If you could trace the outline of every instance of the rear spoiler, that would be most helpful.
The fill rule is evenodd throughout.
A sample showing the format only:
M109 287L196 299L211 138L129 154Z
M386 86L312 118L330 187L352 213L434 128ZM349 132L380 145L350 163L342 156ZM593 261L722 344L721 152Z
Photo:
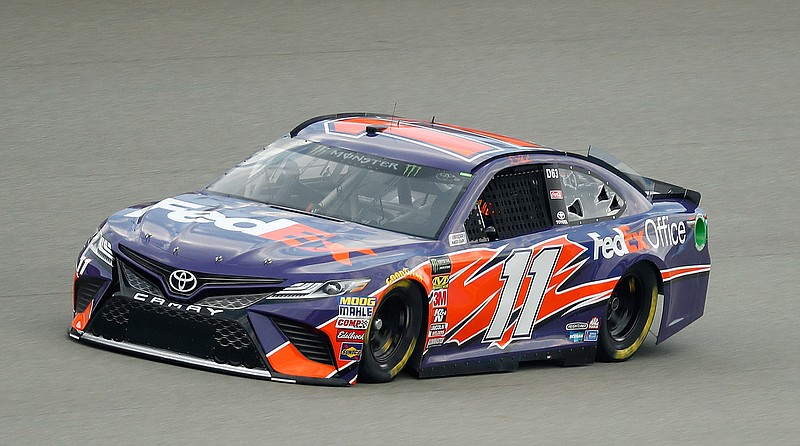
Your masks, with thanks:
M699 192L662 181L642 176L610 154L600 149L590 146L586 158L606 168L616 174L639 191L651 202L659 199L680 198L686 199L697 205L700 203L701 195ZM584 158L584 156L570 153L570 155L577 156Z
M645 194L650 201L669 198L682 198L687 199L697 205L700 205L701 194L696 191L658 180L650 179L652 178L642 177L645 182L649 183L649 187L645 189Z

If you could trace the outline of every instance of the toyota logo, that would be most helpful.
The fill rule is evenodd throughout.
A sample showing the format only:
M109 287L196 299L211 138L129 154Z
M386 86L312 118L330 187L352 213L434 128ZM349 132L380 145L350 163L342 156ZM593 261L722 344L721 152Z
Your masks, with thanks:
M197 285L197 279L193 273L185 270L174 270L169 277L169 284L171 289L177 292L184 293L188 293L195 289Z

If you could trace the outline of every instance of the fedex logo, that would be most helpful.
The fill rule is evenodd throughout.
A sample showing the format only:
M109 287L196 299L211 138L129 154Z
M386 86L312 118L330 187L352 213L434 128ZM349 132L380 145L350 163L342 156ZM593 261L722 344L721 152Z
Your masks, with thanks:
M592 239L594 243L593 257L596 261L601 256L606 259L610 259L615 256L622 256L630 253L652 248L653 249L682 245L687 240L687 230L685 221L669 223L669 216L661 216L654 219L645 220L644 227L638 231L630 231L630 227L625 225L612 229L615 234L611 236L602 236L595 231L588 234Z
M351 266L350 254L355 251L367 255L376 255L371 249L351 249L339 243L331 241L336 235L283 218L267 222L259 219L251 218L231 218L218 211L201 210L206 206L172 198L168 198L151 206L127 213L126 217L138 218L153 209L163 209L169 211L166 218L181 223L208 223L224 230L243 233L276 241L301 249L317 252L327 252L338 262Z

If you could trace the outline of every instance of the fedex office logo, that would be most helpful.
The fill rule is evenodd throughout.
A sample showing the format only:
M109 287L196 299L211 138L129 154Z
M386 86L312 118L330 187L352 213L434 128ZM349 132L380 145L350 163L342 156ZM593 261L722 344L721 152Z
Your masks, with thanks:
M687 240L687 229L684 221L669 223L669 216L661 216L654 219L645 220L644 227L638 231L630 231L629 225L611 229L615 234L611 236L602 236L595 231L588 234L594 242L593 258L597 260L601 256L606 259L610 259L615 256L622 256L631 252L635 252L647 249L656 249L681 245Z

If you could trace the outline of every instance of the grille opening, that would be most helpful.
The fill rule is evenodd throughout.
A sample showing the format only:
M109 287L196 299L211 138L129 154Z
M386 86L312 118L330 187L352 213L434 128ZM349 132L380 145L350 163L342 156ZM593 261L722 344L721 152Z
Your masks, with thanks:
M89 276L80 276L75 283L75 307L74 309L76 313L83 313L102 287L107 281L105 279Z
M244 327L237 321L212 317L147 303L133 301L120 296L113 296L104 301L99 310L91 320L87 329L91 333L109 340L147 346L184 354L233 366L243 366L249 368L266 369L266 365L252 339Z
M299 351L310 360L330 365L335 365L333 358L332 349L328 337L321 331L301 323L286 319L274 317L272 319L276 325Z
M157 277L166 282L172 272L177 269L163 264L140 254L120 244L118 249L131 260L123 259L119 263L124 265L123 275L128 283L134 288L146 293L162 296L174 295L183 300L188 299L194 301L213 296L236 295L265 294L279 291L282 287L275 287L285 279L237 276L193 272L197 279L197 286L191 293L178 293L172 290L164 290ZM160 292L155 293L145 291L138 286L148 286Z

